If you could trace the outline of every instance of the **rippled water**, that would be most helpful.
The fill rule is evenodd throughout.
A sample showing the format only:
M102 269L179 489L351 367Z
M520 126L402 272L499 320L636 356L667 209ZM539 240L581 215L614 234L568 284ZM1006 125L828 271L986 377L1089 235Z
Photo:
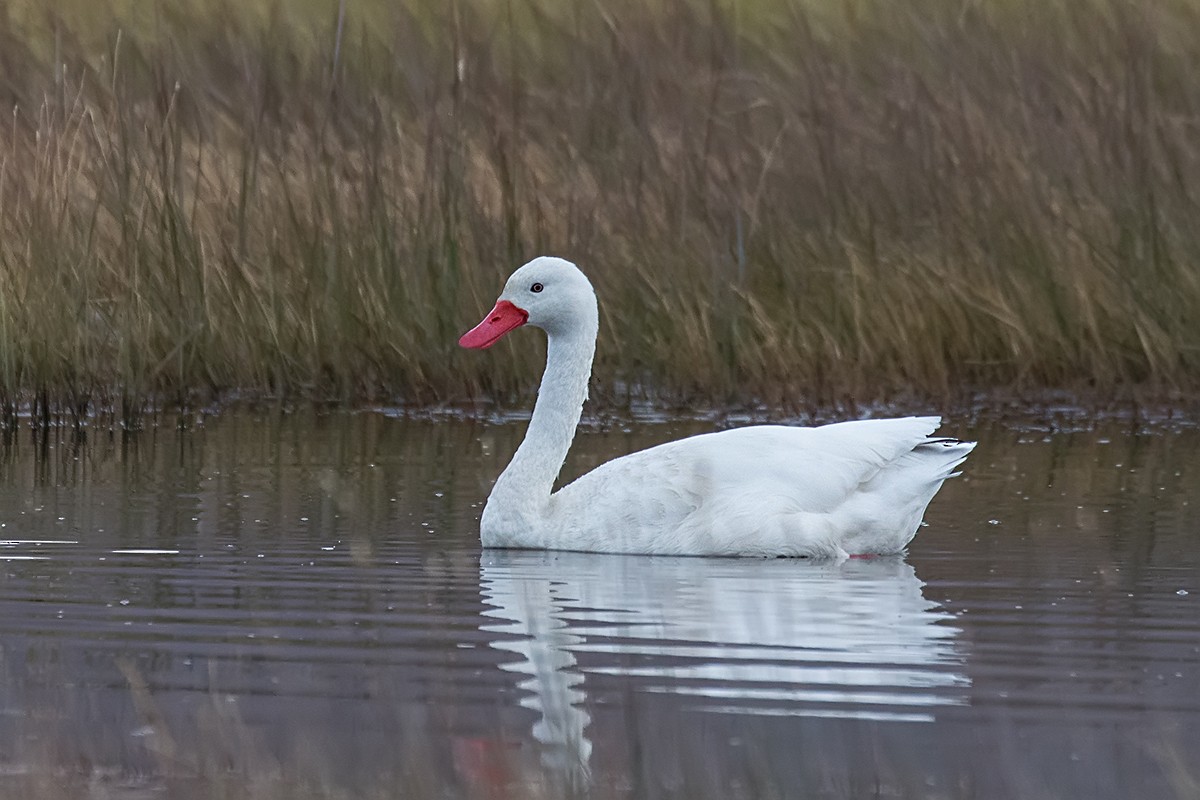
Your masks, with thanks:
M225 412L182 434L169 424L128 436L21 435L0 454L0 796L515 797L591 794L600 797L1196 797L1200 780L1200 431L1188 425L1059 417L1054 424L1013 421L949 425L943 431L981 441L962 478L945 485L907 556L831 563L785 560L699 559L479 550L476 521L489 486L520 438L522 423L412 420L382 413L285 416ZM568 470L575 474L614 455L713 426L691 422L592 426L579 434Z

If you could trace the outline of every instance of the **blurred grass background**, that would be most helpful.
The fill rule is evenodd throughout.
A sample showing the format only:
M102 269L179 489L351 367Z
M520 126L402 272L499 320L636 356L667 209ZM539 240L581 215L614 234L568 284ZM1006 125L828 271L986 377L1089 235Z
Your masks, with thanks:
M356 402L510 400L536 383L543 348L529 333L485 356L456 349L456 338L488 309L510 270L543 252L576 260L599 288L603 318L594 394L613 403L634 389L664 400L798 404L912 395L945 400L988 389L1170 397L1200 385L1200 82L1200 4L1193 0L964 0L901 4L875 0L673 0L560 3L549 0L258 0L254 1L10 0L0 13L0 396L6 415L33 399L46 413L250 393Z

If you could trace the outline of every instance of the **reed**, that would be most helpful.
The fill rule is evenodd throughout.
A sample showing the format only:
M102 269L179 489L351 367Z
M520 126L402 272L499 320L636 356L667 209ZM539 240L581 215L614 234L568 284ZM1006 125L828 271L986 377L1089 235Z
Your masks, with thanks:
M148 6L123 0L15 0L0 15L0 392L7 412L32 400L46 413L208 398L233 391L358 402L446 402L509 398L536 380L541 353L532 336L516 337L500 358L457 351L455 337L486 311L509 270L536 253L561 254L578 262L597 283L603 311L595 394L613 403L634 390L667 399L801 404L846 398L867 401L908 393L939 399L1000 387L1166 395L1200 385L1200 226L1195 225L1200 174L1200 48L1190 34L1200 22L1196 0L1016 0L998 5L935 1L916 8L875 0L670 1L581 4L545 0L314 2L192 0Z

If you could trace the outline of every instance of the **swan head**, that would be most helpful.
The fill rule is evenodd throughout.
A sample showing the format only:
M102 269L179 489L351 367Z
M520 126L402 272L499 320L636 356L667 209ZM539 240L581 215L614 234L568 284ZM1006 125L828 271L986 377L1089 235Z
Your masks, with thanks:
M596 296L588 278L571 262L555 257L538 257L517 269L509 278L494 307L479 324L459 338L459 345L477 350L489 347L513 329L526 324L543 329L552 337L584 332L594 338L598 316Z

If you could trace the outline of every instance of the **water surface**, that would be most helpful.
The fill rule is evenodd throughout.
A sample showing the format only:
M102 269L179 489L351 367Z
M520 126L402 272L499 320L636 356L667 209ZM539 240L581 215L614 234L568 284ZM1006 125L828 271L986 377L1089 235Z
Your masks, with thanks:
M180 434L170 423L129 435L17 434L0 456L0 796L345 797L523 797L576 794L603 797L1195 797L1200 773L1200 432L1185 424L1061 416L1050 423L1014 420L947 424L944 432L980 440L963 477L945 485L906 556L841 562L676 558L479 550L476 521L488 490L522 435L523 423L408 419L386 412L294 416L228 411ZM715 426L712 422L591 424L581 432L566 471L573 475L620 453Z

